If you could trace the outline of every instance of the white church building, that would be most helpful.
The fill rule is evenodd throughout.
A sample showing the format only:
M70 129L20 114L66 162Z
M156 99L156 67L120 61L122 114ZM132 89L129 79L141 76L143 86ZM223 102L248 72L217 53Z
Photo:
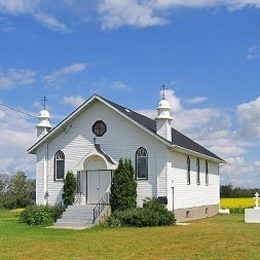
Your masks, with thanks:
M137 204L141 207L145 198L157 197L161 202L165 203L168 210L174 212L178 222L212 216L218 213L220 198L220 176L219 169L224 160L210 151L171 127L170 105L164 98L159 102L157 107L158 115L152 119L108 100L98 95L94 95L85 102L56 126L52 128L50 124L50 116L47 110L42 110L39 115L39 122L37 126L37 142L27 151L31 154L36 154L36 203L54 205L62 202L63 181L68 171L72 171L77 179L77 191L80 196L79 204L96 204L109 189L113 173L120 158L127 158L131 159L135 172L135 177L137 184Z

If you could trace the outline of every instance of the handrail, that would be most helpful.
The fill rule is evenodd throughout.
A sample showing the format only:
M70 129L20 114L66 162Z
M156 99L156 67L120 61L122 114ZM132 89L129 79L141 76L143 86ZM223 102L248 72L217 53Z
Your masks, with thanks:
M93 225L97 219L101 214L106 206L110 205L110 192L106 192L104 195L96 205L93 210Z
M81 198L82 192L76 192L74 196L74 201L73 205L80 204L81 204Z

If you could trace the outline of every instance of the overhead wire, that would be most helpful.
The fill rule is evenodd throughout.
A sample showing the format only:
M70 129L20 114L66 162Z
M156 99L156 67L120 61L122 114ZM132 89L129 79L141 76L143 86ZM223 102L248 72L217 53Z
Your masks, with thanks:
M12 107L4 104L2 103L0 103L0 106L2 106L12 110L20 113L34 118L39 118L37 116L33 115L18 109Z

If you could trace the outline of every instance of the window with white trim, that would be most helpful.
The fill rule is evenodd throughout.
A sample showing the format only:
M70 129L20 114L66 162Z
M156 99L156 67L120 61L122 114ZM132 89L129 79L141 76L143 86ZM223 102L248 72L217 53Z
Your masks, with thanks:
M136 152L136 179L148 179L148 154L146 149L142 147L140 147Z
M197 157L196 171L197 169L196 174L197 172L196 177L197 185L200 185L200 161Z
M107 126L106 125L102 120L97 120L99 121L96 121L92 127L92 132L98 137L100 137L104 135L107 130Z
M187 158L187 185L190 185L190 159L188 155Z
M62 180L64 179L65 171L65 157L64 153L60 150L55 154L54 161L54 179L57 180Z
M209 168L207 160L205 163L205 185L208 186L209 184Z

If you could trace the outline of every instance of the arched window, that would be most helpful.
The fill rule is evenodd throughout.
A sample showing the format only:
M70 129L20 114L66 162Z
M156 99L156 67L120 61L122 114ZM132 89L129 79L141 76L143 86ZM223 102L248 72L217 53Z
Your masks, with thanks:
M190 185L190 159L188 155L187 160L187 185Z
M65 156L63 152L59 150L55 155L54 160L54 176L55 180L62 180L64 179L65 171Z
M142 147L140 147L136 152L136 179L148 179L148 155L147 150Z
M208 163L206 160L205 165L205 185L209 185L209 174Z
M196 177L197 181L197 185L200 185L200 161L197 157L197 166L196 164L197 170L197 179Z

